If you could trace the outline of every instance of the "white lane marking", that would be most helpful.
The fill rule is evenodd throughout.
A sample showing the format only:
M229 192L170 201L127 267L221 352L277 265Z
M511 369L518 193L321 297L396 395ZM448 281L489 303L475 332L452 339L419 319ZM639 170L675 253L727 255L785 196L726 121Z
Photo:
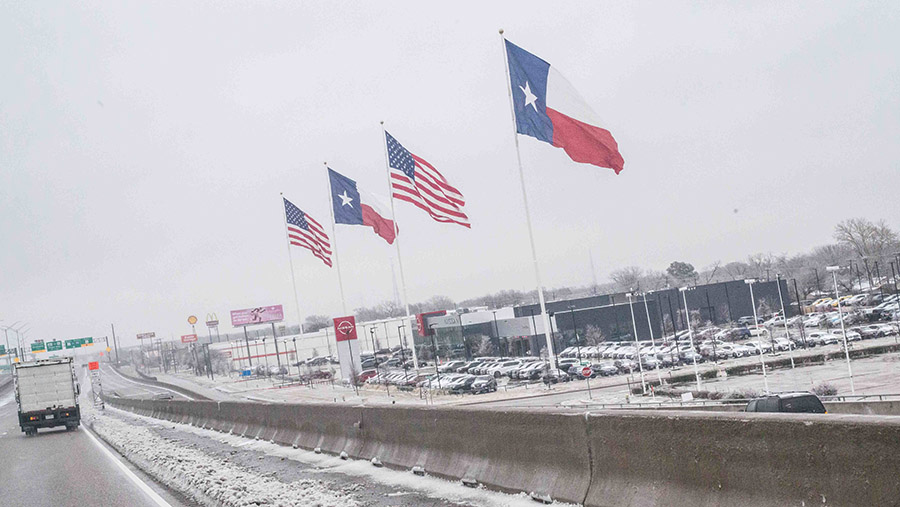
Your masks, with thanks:
M162 387L144 384L126 378L119 373L115 369L111 368L109 369L123 380L124 380L133 384L144 387L144 389L152 393L153 391L147 388L160 389L171 392L176 395L186 398L191 401L196 401L189 396L183 394L173 390Z
M85 428L85 432L91 439L97 447L101 449L107 458L114 462L119 469L143 492L159 507L172 507L171 505L142 480L108 449L95 437L91 431Z

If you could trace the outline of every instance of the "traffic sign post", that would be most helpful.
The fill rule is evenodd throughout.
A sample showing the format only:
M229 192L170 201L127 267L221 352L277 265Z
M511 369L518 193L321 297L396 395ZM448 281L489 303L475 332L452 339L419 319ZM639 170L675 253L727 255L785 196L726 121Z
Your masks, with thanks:
M587 384L587 388L589 396L589 399L592 399L592 394L590 386L590 379L593 373L592 369L589 365L583 367L581 371L582 376L586 379Z

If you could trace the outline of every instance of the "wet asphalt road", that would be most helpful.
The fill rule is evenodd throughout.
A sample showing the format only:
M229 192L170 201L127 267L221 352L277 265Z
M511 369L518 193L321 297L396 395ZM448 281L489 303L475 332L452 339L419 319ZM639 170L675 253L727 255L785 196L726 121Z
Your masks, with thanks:
M35 437L26 437L18 426L17 409L12 386L0 387L0 486L0 506L82 506L103 505L110 506L125 505L138 507L168 505L175 507L184 504L124 461L120 461L153 489L166 503L159 504L130 479L124 471L103 450L83 426L71 432L60 429L41 429ZM89 402L89 396L81 395L81 404Z

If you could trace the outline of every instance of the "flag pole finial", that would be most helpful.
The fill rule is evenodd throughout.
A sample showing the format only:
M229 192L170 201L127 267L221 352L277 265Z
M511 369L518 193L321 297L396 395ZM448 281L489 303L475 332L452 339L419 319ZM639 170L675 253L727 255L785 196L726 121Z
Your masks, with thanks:
M384 124L384 121L382 120L381 119L380 123L383 127Z
M501 29L500 27L499 32L501 35L504 33L504 29L502 28Z

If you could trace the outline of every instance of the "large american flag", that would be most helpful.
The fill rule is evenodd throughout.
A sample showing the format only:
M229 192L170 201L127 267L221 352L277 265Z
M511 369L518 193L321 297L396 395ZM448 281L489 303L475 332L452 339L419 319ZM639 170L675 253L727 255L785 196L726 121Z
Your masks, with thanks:
M330 267L332 266L331 255L332 253L328 237L320 224L289 201L283 198L287 223L288 236L291 244L309 249L312 253Z
M449 184L445 177L425 160L413 154L403 147L393 136L385 131L393 197L410 203L425 211L437 222L454 223L469 228L471 227L468 217L462 210L465 204L464 197L456 188Z

